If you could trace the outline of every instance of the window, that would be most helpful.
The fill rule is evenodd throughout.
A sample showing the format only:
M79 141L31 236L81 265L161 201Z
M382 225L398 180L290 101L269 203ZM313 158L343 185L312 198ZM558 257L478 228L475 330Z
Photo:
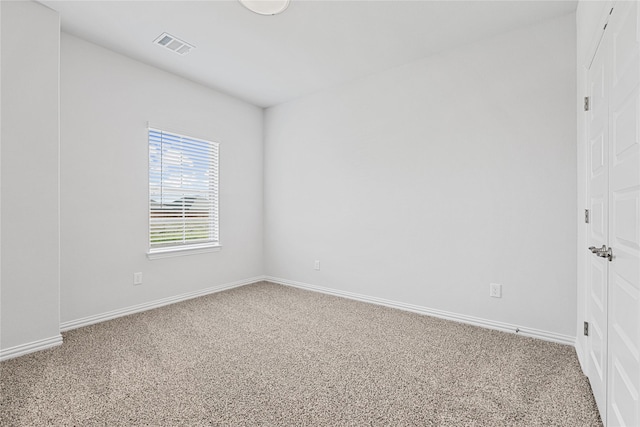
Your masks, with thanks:
M218 203L218 175L219 147L216 143L150 128L148 133L149 151L149 255L169 252L210 248L219 246Z

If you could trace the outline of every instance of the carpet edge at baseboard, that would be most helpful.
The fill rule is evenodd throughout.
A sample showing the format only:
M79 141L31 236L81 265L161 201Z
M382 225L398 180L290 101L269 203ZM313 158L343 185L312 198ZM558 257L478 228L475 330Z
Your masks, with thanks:
M349 292L271 276L256 276L248 279L215 286L209 288L119 309L60 323L60 331L62 332L136 313L149 310L167 305L202 296L263 281L267 281L278 284L332 295L417 313L469 324L476 326L513 333L576 347L576 338L572 336L486 319L396 301Z
M489 329L497 330L526 336L552 342L573 346L575 347L576 339L575 337L528 327L515 325L497 321L451 312L375 297L309 284L271 276L266 276L263 280L277 284L323 293L355 300L389 307L468 324Z
M22 344L4 349L0 349L0 361L2 361L14 358L38 351L48 349L62 344L63 340L62 335L59 334L55 336Z
M200 290L165 298L110 311L73 320L60 323L60 331L63 332L121 317L153 309L198 297L231 289L238 287L260 282L265 280L265 276L256 276L247 279L214 286Z

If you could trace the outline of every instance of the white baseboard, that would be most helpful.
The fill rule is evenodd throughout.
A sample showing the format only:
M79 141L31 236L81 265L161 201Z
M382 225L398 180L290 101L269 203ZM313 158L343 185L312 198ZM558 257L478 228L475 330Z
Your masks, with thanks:
M63 340L62 336L59 334L56 336L31 342L4 349L0 349L0 361L2 361L20 356L54 347L62 344Z
M61 332L144 311L202 296L262 281L268 281L274 283L332 295L417 313L491 329L514 333L553 342L575 346L581 365L584 361L582 349L578 340L574 337L536 329L509 324L505 323L411 304L313 285L270 276L257 276L252 278L211 287L205 289L132 306L74 320L60 323ZM63 342L61 334L49 338L0 350L0 361L6 360L59 345Z
M580 364L583 374L587 375L587 369L585 355L584 351L580 337L577 337L574 344L578 360Z
M257 276L243 280L215 286L208 288L171 297L161 299L149 302L90 316L69 321L63 322L60 325L61 332L67 331L120 317L156 308L210 294L242 286L262 281L264 280L264 276Z
M278 284L299 288L375 304L412 312L473 325L485 328L508 332L558 343L574 346L576 339L575 337L537 329L486 319L410 304L344 291L289 280L270 276L266 276L263 280Z

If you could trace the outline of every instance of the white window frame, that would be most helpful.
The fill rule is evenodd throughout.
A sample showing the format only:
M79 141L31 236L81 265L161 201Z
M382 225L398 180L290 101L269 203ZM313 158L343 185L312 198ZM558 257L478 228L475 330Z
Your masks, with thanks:
M148 250L147 255L149 259L155 259L211 252L219 251L221 247L219 232L219 172L220 150L219 143L210 140L194 137L173 131L164 127L159 127L148 125L147 132L148 166L147 171L148 183L147 187L148 191L148 208L147 212L148 226L148 233L147 238ZM151 179L152 155L152 145L151 136L152 132L163 134L175 139L183 139L191 143L201 143L210 145L212 151L211 155L212 169L209 174L211 180L209 184L212 188L209 189L209 193L213 198L210 214L212 217L212 223L207 232L218 238L207 242L189 243L184 241L175 245L159 246L152 246L152 185ZM160 187L164 188L161 181ZM176 190L174 186L173 191Z

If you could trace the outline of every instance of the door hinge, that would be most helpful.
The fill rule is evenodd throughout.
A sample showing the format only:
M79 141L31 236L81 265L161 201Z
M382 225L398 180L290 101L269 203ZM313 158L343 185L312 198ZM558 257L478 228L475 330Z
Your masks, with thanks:
M584 328L583 330L584 336L588 336L589 334L589 323L585 321L584 324Z
M589 111L590 109L590 97L584 97L584 111Z
M584 212L584 222L588 224L589 222L590 224L590 213L589 209L585 209Z

